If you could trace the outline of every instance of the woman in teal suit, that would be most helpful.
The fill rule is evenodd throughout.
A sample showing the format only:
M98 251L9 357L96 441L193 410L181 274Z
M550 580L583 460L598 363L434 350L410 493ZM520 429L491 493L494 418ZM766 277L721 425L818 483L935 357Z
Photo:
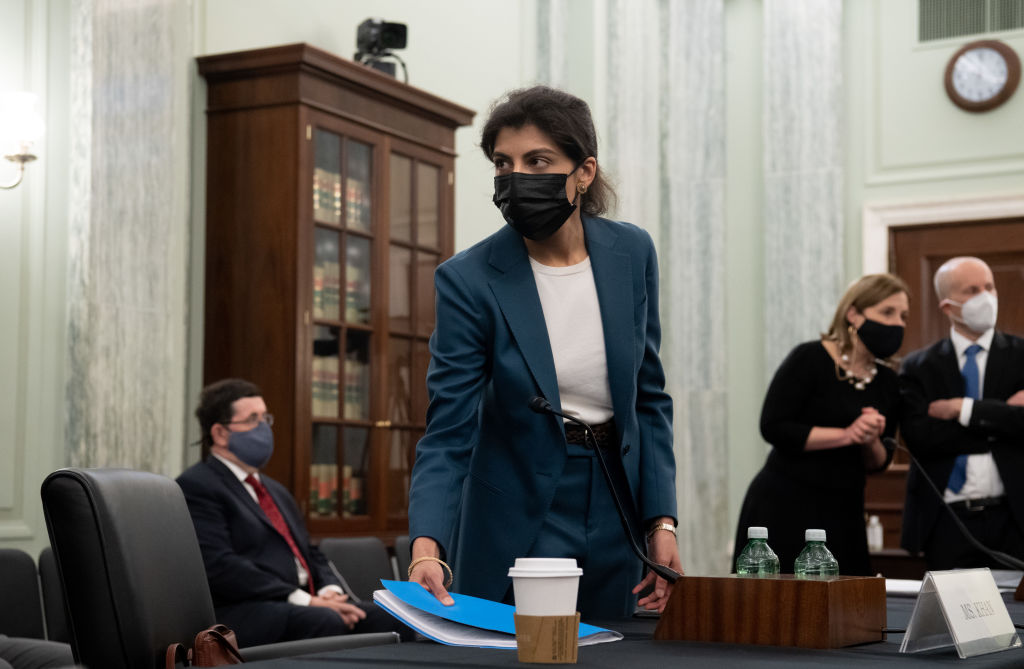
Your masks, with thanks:
M527 405L536 395L546 398L555 409L591 424L626 499L633 536L646 538L650 558L681 571L675 537L675 466L672 448L672 407L659 357L658 262L650 236L635 225L599 218L613 194L598 169L596 135L588 106L579 98L545 86L514 91L494 107L483 131L482 148L495 167L495 202L509 225L439 266L435 274L437 325L430 341L431 361L427 379L430 400L426 433L418 444L410 495L410 534L413 540L410 576L446 603L453 571L456 591L495 600L511 601L511 582L506 573L517 557L573 557L583 569L578 606L585 618L629 617L637 604L635 594L650 584L655 588L638 603L647 608L662 610L669 594L668 584L649 573L641 582L640 561L632 555L597 462L576 426L550 414L535 414Z

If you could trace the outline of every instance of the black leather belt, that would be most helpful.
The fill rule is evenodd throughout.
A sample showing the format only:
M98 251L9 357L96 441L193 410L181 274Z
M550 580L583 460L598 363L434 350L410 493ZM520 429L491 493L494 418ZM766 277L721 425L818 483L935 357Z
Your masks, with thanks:
M975 512L984 510L987 507L998 506L1006 503L1006 496L1000 496L998 497L990 497L962 500L948 503L953 510Z
M602 449L613 448L617 437L615 427L614 420L610 420L604 423L590 426L599 445ZM588 445L585 436L585 430L582 426L568 421L565 425L566 440L568 444L584 445Z

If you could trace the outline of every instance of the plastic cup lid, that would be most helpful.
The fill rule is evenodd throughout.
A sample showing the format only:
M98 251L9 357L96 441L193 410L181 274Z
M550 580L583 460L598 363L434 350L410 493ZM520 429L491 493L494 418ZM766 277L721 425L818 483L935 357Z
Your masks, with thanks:
M748 539L767 539L768 535L768 531L766 527L748 527L747 535Z
M822 529L807 529L805 532L805 541L822 541L822 542L826 540L826 531Z
M577 567L576 560L571 558L517 558L514 566L509 569L508 576L513 577L567 577L578 576L582 574L582 569Z

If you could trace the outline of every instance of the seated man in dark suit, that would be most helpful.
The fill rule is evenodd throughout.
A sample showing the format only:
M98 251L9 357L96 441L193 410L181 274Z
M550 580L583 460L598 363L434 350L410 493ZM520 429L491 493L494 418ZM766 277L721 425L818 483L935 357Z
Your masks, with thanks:
M359 632L399 631L407 638L412 633L373 603L357 604L349 602L324 555L311 544L299 509L287 488L259 472L273 454L272 418L256 385L240 379L225 379L204 388L196 413L201 426L205 459L177 477L193 519L206 570L218 622L235 630L240 646Z
M974 537L988 547L1024 559L1024 339L995 330L998 305L993 275L987 264L977 258L957 257L945 262L935 273L935 288L940 308L952 322L950 336L905 357L900 378L904 412L900 427L907 444L943 496ZM1006 568L975 548L964 538L916 467L911 468L908 478L901 545L913 553L924 551L930 570L982 566Z

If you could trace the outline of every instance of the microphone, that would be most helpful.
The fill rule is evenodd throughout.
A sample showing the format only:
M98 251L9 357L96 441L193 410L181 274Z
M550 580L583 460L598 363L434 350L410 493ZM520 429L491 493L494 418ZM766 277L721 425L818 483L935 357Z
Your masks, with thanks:
M529 408L536 413L555 413L553 408L550 403L544 397L536 396L529 401Z
M535 396L528 403L529 408L536 413L545 413L564 418L581 426L592 443L590 447L594 450L607 485L610 491L621 522L623 530L633 551L653 572L670 583L675 583L682 575L669 567L650 560L638 546L633 536L621 501L612 479L610 471L590 425L575 417L560 412L554 409L548 400L540 396Z
M898 449L907 453L919 472L950 515L955 525L972 546L981 551L997 562L1014 570L1024 570L1024 561L1013 556L987 547L974 537L946 501L943 494L931 479L910 450L900 444L891 437L883 437L882 442L884 447L891 451Z

